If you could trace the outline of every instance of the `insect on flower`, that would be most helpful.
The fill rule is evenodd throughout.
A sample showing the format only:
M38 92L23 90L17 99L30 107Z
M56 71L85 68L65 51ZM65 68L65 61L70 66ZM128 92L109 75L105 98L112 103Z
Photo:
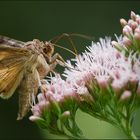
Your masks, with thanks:
M9 38L4 36L0 36L0 94L1 98L6 99L10 98L14 93L16 89L17 90L19 94L19 110L17 120L20 120L26 115L30 108L30 104L33 100L33 96L36 96L39 86L43 91L43 88L41 88L41 79L43 79L50 71L54 70L57 63L60 63L56 60L62 61L60 62L64 63L64 61L62 57L57 53L53 55L54 51L54 46L49 42L42 42L37 39L35 39L26 43Z
M21 120L28 112L30 109L31 104L36 96L38 91L39 86L41 90L41 91L45 93L43 86L42 87L43 82L43 78L51 71L53 71L58 63L61 65L66 66L64 61L62 57L57 53L56 52L53 56L54 50L54 46L64 49L76 55L74 52L68 49L56 44L55 43L64 37L67 37L71 45L76 53L76 50L74 46L74 44L69 34L61 34L63 35L57 37L52 40L44 42L37 40L39 39L34 39L33 41L25 42L15 40L4 36L0 36L0 97L4 99L7 99L11 97L14 93L16 90L19 94L19 108L17 120ZM76 34L71 34L71 36L78 36L83 38L90 39L90 37L84 35Z

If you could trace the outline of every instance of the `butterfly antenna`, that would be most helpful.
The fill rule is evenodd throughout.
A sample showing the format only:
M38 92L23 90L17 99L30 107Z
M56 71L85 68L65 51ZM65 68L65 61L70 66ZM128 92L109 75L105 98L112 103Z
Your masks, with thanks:
M76 56L77 54L72 51L71 50L60 45L51 43L53 45L56 47L63 49L67 51Z
M67 38L74 51L77 56L78 54L78 53L76 49L76 47L71 37L78 37L89 40L94 40L96 39L92 36L82 34L74 33L64 33L61 35L57 36L50 40L50 42L53 42L54 44L61 40L61 39L65 37L66 38Z
M70 35L69 33L69 36L73 36L78 37L89 40L95 40L95 37L87 35L75 33L71 33Z
M68 40L70 44L70 47L71 45L73 50L74 50L73 54L74 52L74 56L75 54L78 55L78 53L76 49L76 47L72 39L69 35L70 34L64 33L61 35L57 36L50 40L50 43L51 41L54 45L55 44L59 41L64 38L68 39ZM71 50L67 49L68 50L72 52Z

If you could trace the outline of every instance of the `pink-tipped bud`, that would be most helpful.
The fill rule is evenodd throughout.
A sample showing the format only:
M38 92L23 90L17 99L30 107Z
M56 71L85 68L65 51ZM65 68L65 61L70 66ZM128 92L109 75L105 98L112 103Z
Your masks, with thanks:
M140 33L140 26L139 26L135 29L134 33Z
M120 100L126 100L130 98L132 94L130 91L127 90L123 92L120 98Z
M117 43L119 42L113 41L110 43L114 46L119 46L121 44Z
M132 45L132 41L127 37L125 35L123 38L123 43L127 48L127 46L131 46Z
M122 86L120 82L118 81L120 80L114 80L111 85L117 97L118 96L119 96L121 92L122 88Z
M134 21L131 19L128 20L128 25L130 26Z
M30 120L34 122L40 120L42 118L35 116L30 116L29 119Z
M62 112L64 113L60 116L61 122L65 122L66 119L70 117L71 114L70 111L64 111L66 112Z
M137 23L140 24L140 17L137 17L136 20Z
M138 23L134 21L133 21L129 24L128 25L134 30L138 27Z
M127 21L126 20L122 18L121 20L120 18L120 23L122 26L123 28L126 24L127 26Z
M97 81L98 84L101 89L107 89L108 85L108 79L102 78L98 78Z
M136 19L140 17L140 15L137 14L136 17Z
M132 33L132 28L130 26L126 25L127 26L124 26L123 30L123 34L127 36L128 36L132 35L133 31Z
M140 33L136 32L134 34L134 39L138 41L140 41Z
M70 111L65 111L63 114L63 116L68 117L70 116Z
M136 18L136 15L132 10L130 15L131 19L133 19L135 22Z

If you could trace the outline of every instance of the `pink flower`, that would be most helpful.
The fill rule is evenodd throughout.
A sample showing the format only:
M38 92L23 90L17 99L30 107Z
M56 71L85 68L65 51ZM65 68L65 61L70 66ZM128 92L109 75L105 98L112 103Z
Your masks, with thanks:
M56 102L62 104L65 100L70 99L76 99L77 101L77 96L75 92L75 88L71 85L72 84L68 82L64 80L63 81L59 74L57 74L53 77L50 77L50 81L51 81L50 83L46 81L47 92L46 93L42 93L38 94L37 99L38 97L38 103L33 106L32 107L32 111L34 116L38 116L38 117L42 116L42 114L46 111L44 110L49 110L50 107L52 102Z
M93 44L93 41L91 46L87 47L87 50L76 58L71 60L72 62L68 61L67 66L68 64L70 68L65 69L64 74L62 74L66 77L66 81L70 81L68 82L75 87L75 91L80 94L79 87L85 87L85 90L88 86L88 83L90 83L90 81L97 82L100 88L105 90L106 89L111 85L116 95L120 94L120 91L124 91L128 84L129 83L134 84L133 87L135 87L138 81L138 78L140 74L140 68L138 65L139 60L135 57L135 54L130 54L127 58L125 52L121 52L116 49L116 48L112 46L111 40L110 38L106 38L104 39L100 39L100 42L94 43ZM72 66L73 61L75 66ZM135 64L134 61L134 57L135 59Z

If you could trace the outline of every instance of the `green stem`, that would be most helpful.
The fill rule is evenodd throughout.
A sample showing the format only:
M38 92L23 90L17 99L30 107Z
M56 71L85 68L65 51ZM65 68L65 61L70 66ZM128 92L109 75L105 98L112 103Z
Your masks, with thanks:
M138 139L134 133L133 131L132 131L129 137L130 138L136 140Z
M120 118L118 111L116 113L116 111L114 108L113 110L111 106L109 106L113 115L114 115L114 119L115 118L118 125L115 126L119 126L127 136L129 139L137 140L138 139L132 130L131 121L131 117L130 108L126 108L126 117L123 117L123 119Z
M121 125L121 127L123 131L127 136L129 139L137 140L138 139L130 127L128 128L125 126Z
M137 139L138 139L134 133L132 129L132 124L131 124L133 116L132 115L131 117L132 113L130 113L132 108L134 107L132 106L128 106L128 108L126 108L126 117L124 121L125 121L125 125L124 129L123 129L125 133L128 137L128 138L136 140Z

